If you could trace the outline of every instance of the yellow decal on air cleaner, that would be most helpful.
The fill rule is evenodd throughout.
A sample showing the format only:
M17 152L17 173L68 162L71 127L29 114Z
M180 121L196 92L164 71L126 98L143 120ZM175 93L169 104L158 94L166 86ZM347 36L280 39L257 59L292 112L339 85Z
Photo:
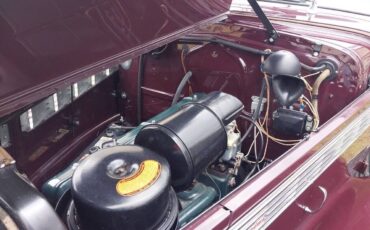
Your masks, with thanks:
M157 180L160 174L161 166L158 161L151 160L147 160L143 162L140 165L139 169L132 175L126 178L121 179L116 185L116 189L119 194L123 196L127 196L134 195L139 192L142 191L147 188Z

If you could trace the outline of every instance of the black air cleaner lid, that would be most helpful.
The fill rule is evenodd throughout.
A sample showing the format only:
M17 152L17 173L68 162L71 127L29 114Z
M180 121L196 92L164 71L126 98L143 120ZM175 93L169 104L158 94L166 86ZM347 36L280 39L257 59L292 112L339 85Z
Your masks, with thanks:
M76 208L79 221L84 229L150 229L163 224L168 218L170 212L177 212L177 204L175 199L175 204L170 202L170 175L169 166L166 160L160 156L149 150L138 146L120 146L101 150L93 154L80 165L76 170L72 179L72 195Z

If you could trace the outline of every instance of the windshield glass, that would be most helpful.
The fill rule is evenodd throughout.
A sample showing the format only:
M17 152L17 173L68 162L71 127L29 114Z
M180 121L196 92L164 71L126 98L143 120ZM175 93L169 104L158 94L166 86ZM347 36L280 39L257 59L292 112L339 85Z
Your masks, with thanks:
M369 12L370 6L370 1L362 0L317 0L318 7L322 8L337 9L345 11L356 12L358 13L370 15L370 10Z
M318 8L329 9L333 9L342 11L349 12L357 13L370 16L370 1L366 0L316 0L316 5L317 3ZM290 4L307 6L311 6L313 0L257 0L260 2L271 2L285 4ZM233 6L241 6L249 3L247 0L233 0Z

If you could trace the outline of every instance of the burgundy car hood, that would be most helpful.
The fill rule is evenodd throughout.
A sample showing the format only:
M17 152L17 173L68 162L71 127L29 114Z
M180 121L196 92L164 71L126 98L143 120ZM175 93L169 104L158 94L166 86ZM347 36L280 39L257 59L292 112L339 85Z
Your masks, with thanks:
M0 117L49 94L58 87L63 87L78 79L142 53L176 39L188 32L197 25L220 19L223 13L228 12L231 0L156 0L152 1L142 0L42 0L29 1L21 0L5 0L0 2Z

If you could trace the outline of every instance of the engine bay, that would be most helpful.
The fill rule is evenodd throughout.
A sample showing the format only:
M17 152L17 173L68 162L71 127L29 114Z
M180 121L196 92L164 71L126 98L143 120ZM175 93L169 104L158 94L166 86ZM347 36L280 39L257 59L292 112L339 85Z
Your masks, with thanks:
M127 131L124 125L118 122L112 123L93 145L86 150L84 154L69 167L43 185L42 190L50 202L54 204L58 213L66 215L68 225L72 229L80 228L73 218L74 206L72 207L70 190L74 191L74 183L72 177L74 170L81 169L90 161L102 163L106 160L89 160L98 156L110 157L104 165L105 170L94 169L90 179L81 179L81 186L94 193L101 189L103 193L107 185L103 185L105 180L119 180L123 183L116 186L117 192L121 191L119 197L131 197L140 200L149 196L144 190L148 190L166 173L168 178L163 186L167 187L166 204L172 194L168 191L176 191L176 198L171 207L180 206L180 211L175 211L176 226L181 227L231 191L242 180L240 170L245 174L246 170L240 167L242 158L240 151L240 136L235 119L243 108L242 103L236 98L230 95L218 92L201 95L195 94L191 97L187 97L138 127ZM101 229L107 228L111 229L119 225L129 228L160 228L153 225L154 221L149 219L147 225L140 226L136 223L119 223L109 222L99 225ZM147 165L148 161L154 162L151 155L146 155L146 151L151 151L155 156L157 151L162 153L161 164L155 161L156 166ZM137 151L142 152L144 159L132 164L129 158L133 155L138 155ZM91 221L92 216L86 218L88 225L82 226L88 229L98 224ZM148 208L156 213L162 211L163 207L158 205ZM100 207L86 207L87 213L94 208L101 209L108 209L108 203ZM91 188L87 188L84 181L94 180ZM107 177L97 184L103 187L98 187L96 183L96 177ZM123 210L112 208L110 215ZM210 163L216 161L220 163L208 167ZM86 199L88 194L80 194L81 198ZM142 218L149 214L142 212ZM158 175L148 175L157 171ZM136 221L139 216L130 218ZM119 201L113 201L117 204L125 202ZM159 192L152 189L151 193ZM82 203L92 203L86 200ZM175 219L169 225L173 226ZM187 133L194 133L189 137ZM155 195L152 199L159 199ZM102 216L96 213L91 215ZM102 175L96 175L99 171ZM114 195L109 197L114 199ZM135 204L130 204L137 208Z
M310 41L283 34L285 41L294 41L300 44L302 51L290 52L293 42L277 47L272 51L266 43L256 45L252 38L241 44L226 39L227 33L223 31L224 38L209 39L204 36L230 28L226 23L207 27L201 33L165 45L140 56L123 62L119 65L105 70L72 85L50 97L35 103L5 119L7 127L21 127L17 134L10 135L11 143L19 138L24 140L24 146L9 144L8 150L19 155L12 156L19 162L20 168L41 191L69 229L176 229L181 228L268 166L292 147L309 139L311 132L316 132L321 125L337 113L364 90L365 82L354 83L344 76L351 76L352 70L335 57L327 46L321 47L321 53L308 58L309 54L305 50L312 45ZM333 88L342 88L342 94L335 94ZM252 31L245 29L246 34Z
M294 146L318 128L320 123L316 102L307 98L303 93L310 85L301 74L301 64L298 58L291 52L283 50L269 54L266 60L262 57L261 71L265 74L261 81L260 93L251 97L250 109L246 107L237 97L220 91L193 93L191 79L192 71L186 72L176 90L170 107L142 123L140 115L137 128L129 125L123 116L108 127L83 153L74 163L45 183L41 190L65 221L70 229L115 229L117 225L126 228L155 229L165 229L180 228L218 201L273 161L267 154L269 140L281 146ZM318 67L322 69L319 79L329 78L336 68L330 60ZM273 96L278 107L273 112L269 111L271 100ZM240 122L245 122L249 125L239 129ZM97 192L99 195L101 202L95 202ZM188 96L182 96L187 85ZM140 159L131 160L131 158L140 154Z

